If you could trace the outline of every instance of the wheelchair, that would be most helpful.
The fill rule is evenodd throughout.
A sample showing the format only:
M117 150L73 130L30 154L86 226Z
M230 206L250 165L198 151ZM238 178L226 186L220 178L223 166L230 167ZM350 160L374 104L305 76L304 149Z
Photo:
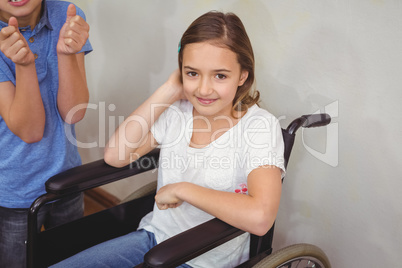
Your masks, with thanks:
M31 205L28 217L27 268L47 267L71 256L90 247L100 243L136 230L141 219L153 209L156 185L146 186L136 191L129 201L116 206L48 230L38 231L37 214L43 205L69 195L74 194L155 169L159 158L159 150L156 149L136 161L141 161L141 165L131 165L121 168L115 168L106 164L103 159L76 167L51 177L46 183L46 193L35 200ZM144 257L144 263L135 267L176 267L244 233L245 232L215 218L202 224L177 235L159 244L150 250ZM236 267L238 268L255 267L261 268L278 267L312 267L331 268L329 260L323 251L314 245L306 244L295 244L272 253L272 246L275 223L270 230L263 236L250 235L250 259ZM327 114L313 114L302 116L292 121L287 128L282 130L285 146L284 159L287 166L295 139L295 134L300 127L308 128L325 126L330 123L331 117Z

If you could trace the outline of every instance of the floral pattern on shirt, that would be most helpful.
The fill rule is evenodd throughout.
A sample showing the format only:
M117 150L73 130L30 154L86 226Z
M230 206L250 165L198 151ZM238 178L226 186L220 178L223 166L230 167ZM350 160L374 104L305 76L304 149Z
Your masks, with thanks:
M241 183L241 185L240 183L238 187L240 188L235 189L235 193L245 194L249 193L248 192L247 184L245 183Z

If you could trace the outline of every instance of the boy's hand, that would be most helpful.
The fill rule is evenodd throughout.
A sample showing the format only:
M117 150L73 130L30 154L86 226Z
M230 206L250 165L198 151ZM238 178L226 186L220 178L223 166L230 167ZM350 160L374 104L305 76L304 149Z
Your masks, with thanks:
M67 17L65 23L60 31L59 40L57 46L57 53L69 55L70 54L75 54L79 52L85 44L89 36L89 26L87 22L81 17L76 14L76 8L73 4L69 4L67 11Z
M0 32L0 49L4 54L7 57L13 61L17 65L21 65L25 66L34 63L35 59L33 54L29 47L28 43L23 36L19 31L17 18L11 17L9 20L9 26L3 28Z

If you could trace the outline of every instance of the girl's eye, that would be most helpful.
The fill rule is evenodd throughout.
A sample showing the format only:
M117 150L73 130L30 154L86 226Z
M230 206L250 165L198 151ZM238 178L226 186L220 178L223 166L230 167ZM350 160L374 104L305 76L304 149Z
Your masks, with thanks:
M215 77L220 80L227 78L226 77L226 75L222 74L217 74Z
M187 72L187 75L191 77L193 77L197 76L197 73L195 72Z

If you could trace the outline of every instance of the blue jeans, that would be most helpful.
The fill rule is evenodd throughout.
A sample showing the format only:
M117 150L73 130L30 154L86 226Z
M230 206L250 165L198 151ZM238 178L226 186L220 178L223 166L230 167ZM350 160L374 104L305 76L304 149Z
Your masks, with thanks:
M131 268L143 262L145 253L146 253L157 244L153 233L143 230L139 230L117 238L104 242L81 252L50 267L53 268L69 268L73 267L88 268L125 268L123 267ZM185 264L178 267L185 268L192 268L189 266Z
M26 267L26 249L28 209L15 209L0 207L0 267L17 268ZM83 216L83 195L79 194L61 199L55 202L44 205L40 210L38 214L38 225L39 231L42 225L46 228L50 228L79 218Z

